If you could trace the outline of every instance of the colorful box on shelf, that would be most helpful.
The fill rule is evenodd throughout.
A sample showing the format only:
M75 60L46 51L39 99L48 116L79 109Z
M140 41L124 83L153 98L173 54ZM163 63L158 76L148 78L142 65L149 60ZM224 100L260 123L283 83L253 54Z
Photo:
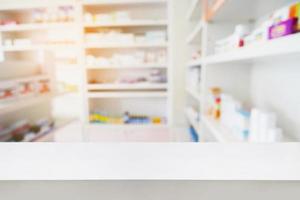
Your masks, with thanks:
M300 31L300 2L294 4L290 7L290 11L289 15L290 13L289 17L292 18L296 18L298 19L297 26L297 30Z
M289 6L280 9L273 13L272 20L272 25L269 29L268 39L273 39L286 36L298 32L300 29L300 24L299 20L300 16L300 2L296 2L298 3L294 3Z
M39 78L31 77L32 78L7 81L0 82L0 103L6 103L12 100L15 100L19 98L28 97L41 94L46 94L51 92L51 83L48 77L43 77Z
M17 85L13 82L5 82L0 84L0 103L3 102L5 102L16 99L17 97L18 92L17 87Z
M33 96L35 93L35 84L33 82L27 81L25 82L23 82L19 83L18 88L18 93L20 97L24 97Z
M223 53L229 50L233 50L237 48L270 40L282 37L296 33L300 31L300 2L296 2L277 10L270 14L268 18L264 20L260 23L250 32L249 30L249 26L245 25L237 25L234 32L230 37L217 41L215 45L215 53Z
M273 39L286 36L292 34L296 33L298 30L297 31L298 18L292 18L274 25L269 28L269 33L268 37L270 40Z
M91 123L108 124L135 124L139 125L139 124L143 125L152 124L163 124L165 120L163 118L159 117L151 117L139 115L132 115L127 112L122 116L120 117L113 117L106 115L108 114L103 114L100 112L94 112L90 114L90 121Z
M39 94L45 94L50 92L51 90L50 80L40 80L36 83L37 91Z

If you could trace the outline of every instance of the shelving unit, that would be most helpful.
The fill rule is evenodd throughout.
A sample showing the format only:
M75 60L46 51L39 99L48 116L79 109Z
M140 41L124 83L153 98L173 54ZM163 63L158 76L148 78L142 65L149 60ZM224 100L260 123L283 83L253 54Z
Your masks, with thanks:
M278 120L278 124L283 130L284 137L283 141L299 141L299 127L296 119L291 118L290 116L296 116L300 114L298 103L300 100L299 96L293 90L294 86L300 84L299 79L295 77L300 73L297 62L297 58L300 52L299 44L300 40L300 34L295 34L280 38L248 45L221 53L215 53L214 46L215 42L233 33L234 27L238 24L248 24L251 28L261 21L262 17L286 5L287 2L283 0L277 1L241 1L235 0L231 1L221 0L217 0L212 3L212 1L204 1L204 16L202 20L198 19L197 23L193 25L194 30L189 36L187 40L189 45L193 37L197 32L197 24L202 24L201 33L203 43L197 44L198 48L202 47L202 58L188 62L188 68L195 67L201 64L201 96L200 100L201 118L200 130L204 140L226 143L245 142L241 135L237 135L231 130L222 124L220 120L216 120L208 115L210 107L209 102L210 95L208 90L213 87L221 87L223 92L231 95L245 104L246 108L258 108L276 113ZM191 20L196 11L200 17L202 13L195 6L199 2L194 0L191 5L187 15L187 19ZM192 95L187 95L193 98Z
M34 13L42 10L46 12L49 8L54 9L63 6L75 6L75 1L57 1L45 2L18 3L6 1L1 4L1 20L6 20L15 21L15 24L0 25L1 45L1 51L3 52L5 59L0 65L3 72L0 76L1 83L14 83L19 84L27 82L49 81L51 92L44 94L35 94L24 96L20 96L6 101L2 101L0 107L1 112L0 117L1 125L10 126L19 120L27 120L31 123L34 123L41 119L45 119L52 120L59 124L55 116L52 112L54 107L54 101L58 96L62 97L61 93L58 95L56 83L56 71L57 73L55 52L65 49L78 49L78 45L74 43L70 43L52 42L49 40L35 42L31 41L31 44L14 44L16 39L26 39L31 40L37 38L41 35L45 38L49 39L51 34L55 34L63 30L78 29L76 21L52 22L47 23L34 21ZM4 114L6 117L2 118Z
M15 5L9 2L2 6L3 12L16 14L17 24L6 25L0 26L0 33L13 36L16 34L19 36L30 37L33 32L42 33L53 32L70 29L74 30L72 34L76 38L73 43L65 44L42 44L32 41L30 45L15 46L11 45L2 46L1 50L6 54L13 55L20 55L39 54L46 51L55 54L66 49L71 49L78 53L76 63L62 63L66 60L57 57L56 75L51 74L51 79L56 82L60 80L53 79L57 74L61 68L74 71L79 70L84 76L80 78L80 92L82 96L81 102L85 105L80 116L85 125L84 131L84 135L88 135L89 118L90 106L90 101L96 102L107 101L113 99L117 100L121 103L128 99L134 100L139 104L146 99L152 109L159 111L155 117L163 113L162 118L167 119L167 123L171 123L169 94L170 88L170 83L153 83L149 82L134 84L121 83L114 82L110 83L92 84L88 83L89 77L93 72L102 73L109 71L114 71L118 74L124 71L136 70L145 73L149 73L154 70L158 70L168 78L169 74L169 64L168 59L164 62L149 62L137 64L126 65L122 64L100 65L87 65L84 58L87 54L94 53L98 55L111 56L115 52L129 51L130 52L141 51L148 52L165 51L168 56L169 42L157 42L157 41L129 43L113 43L109 44L95 43L85 43L85 33L96 31L103 29L123 29L129 33L133 32L138 34L149 31L158 31L163 30L169 38L168 0L121 0L107 1L99 0L95 1L83 0L66 0L62 1L52 1L45 4L38 1L35 5L26 5L26 3ZM35 23L29 20L33 10L38 10L41 8L54 8L59 6L70 6L74 9L75 15L74 21L70 22ZM133 12L133 18L131 21L101 22L95 22L91 23L84 20L85 13L90 11L97 15L99 13L104 14L108 11L114 12L119 9ZM55 105L63 98L69 94L69 92L58 91L54 88L53 95L33 98L28 98L20 103L18 100L5 105L1 109L6 112L11 112L26 107L34 105L46 99L50 101L55 98ZM143 9L145 12L141 13L137 12L136 7ZM154 15L151 9L157 9L159 13ZM135 113L138 114L146 114L152 110L147 108L147 113ZM141 127L155 127L153 126L141 125ZM13 19L14 15L9 15L9 18ZM13 106L15 103L19 103L17 107ZM160 127L165 127L169 124L164 124ZM97 126L97 129L101 130L101 126ZM151 105L151 99L155 99ZM163 106L165 111L161 113ZM21 19L20 16L27 16Z
M115 64L87 64L86 60L81 60L84 66L84 83L83 87L84 93L85 110L84 115L86 139L92 133L96 133L100 134L108 129L127 130L133 128L143 128L148 129L160 127L165 128L170 124L172 120L169 113L170 107L170 83L152 83L148 81L144 82L128 83L117 80L124 76L132 76L131 71L135 70L139 76L144 76L154 70L158 71L163 74L169 79L169 63L167 57L166 62L151 62L128 64L117 63ZM141 35L151 31L165 31L168 39L169 38L168 0L138 0L90 1L84 0L82 3L82 20L87 12L91 15L106 14L112 12L127 11L130 15L132 19L123 21L95 21L83 22L83 38L90 33L95 33L96 30L121 30L128 34L136 34ZM117 54L126 53L128 55L138 52L144 54L160 51L165 51L167 56L169 49L169 42L146 41L106 43L95 42L95 43L83 41L82 45L83 49L82 52L85 57L89 56L110 58ZM98 111L100 107L108 115L115 116L119 116L123 115L125 111L138 115L146 115L150 117L162 117L167 120L167 124L95 124L89 122L89 115L94 111ZM156 12L155 16L151 10L155 8ZM140 112L134 107L141 107Z
M204 23L201 17L202 15L203 9L201 0L194 0L191 1L186 15L186 19L191 31L187 36L186 41L189 51L188 51L190 58L186 65L186 95L187 101L186 116L188 123L195 131L200 139L199 142L203 141L202 135L201 120L200 116L201 110L202 95L200 92L202 88L201 87L202 77L201 79L202 65L202 58L200 57L204 53L203 42L203 33ZM199 54L196 58L193 54Z

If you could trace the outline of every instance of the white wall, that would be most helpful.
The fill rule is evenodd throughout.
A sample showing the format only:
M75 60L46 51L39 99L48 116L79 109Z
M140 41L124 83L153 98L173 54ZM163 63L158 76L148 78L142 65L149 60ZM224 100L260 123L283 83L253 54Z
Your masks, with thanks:
M299 199L300 191L300 182L244 182L240 181L236 182L230 181L225 182L219 181L107 181L53 182L25 182L0 182L0 199L11 200L27 199L34 200L81 200L85 199L92 200L97 200L101 199L106 200L181 200L185 199L190 200L251 200L280 200L284 199L293 200Z
M269 62L256 63L253 68L252 73L251 81L252 89L251 93L253 104L259 108L263 108L276 113L278 118L278 123L279 127L283 128L284 134L288 136L291 140L296 141L300 141L300 128L299 124L300 112L300 91L299 93L300 78L299 58L295 57L293 58L277 59L273 59Z

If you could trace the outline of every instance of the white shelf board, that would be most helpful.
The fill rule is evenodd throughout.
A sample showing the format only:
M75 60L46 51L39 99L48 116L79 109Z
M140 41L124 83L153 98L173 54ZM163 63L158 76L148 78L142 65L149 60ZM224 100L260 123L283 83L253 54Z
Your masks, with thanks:
M77 24L69 22L71 23L48 23L50 24L42 23L28 24L24 24L10 25L0 26L0 32L9 32L24 31L28 31L43 30L58 29L67 28L76 27L76 25Z
M24 82L32 81L45 80L45 79L49 80L51 78L47 75L35 75L37 76L32 76L19 78L15 79L9 79L1 80L0 83L0 87L3 83L4 84L8 82L13 82L17 83Z
M111 66L87 66L87 69L147 69L158 68L165 69L167 68L167 64L158 64L154 63L152 64L146 64L134 65L130 65L124 66L126 65L121 66L123 65Z
M15 100L5 103L0 103L0 115L2 115L19 110L24 108L29 107L34 105L51 99L51 95L40 95L38 96L28 97Z
M106 27L137 27L154 26L167 26L168 24L166 20L136 20L134 21L123 22L107 23L85 23L84 26L85 28L89 28Z
M194 29L187 38L186 43L188 44L192 44L196 42L197 41L201 41L201 34L203 27L203 23L201 20L194 28Z
M56 92L55 94L55 98L63 97L67 96L71 96L72 95L75 99L77 95L79 98L79 93L77 92L71 92L67 91L65 92Z
M237 62L250 60L268 58L278 56L283 56L291 54L300 54L300 33L291 35L284 37L251 45L225 53L215 55L207 57L204 61L207 64L214 64L230 62Z
M195 129L198 134L199 136L201 132L200 126L200 122L199 122L195 119L196 115L195 117L187 108L185 112L185 113L188 120L188 121L193 128Z
M90 90L149 90L154 89L163 90L167 89L167 84L163 83L163 84L142 83L137 83L139 84L88 84L87 89Z
M139 5L148 4L167 3L167 0L84 0L82 3L82 4L87 6L91 5L106 5L104 6L113 5Z
M199 68L202 64L202 60L200 57L199 59L193 60L189 62L187 66L190 67L195 67L199 66Z
M146 43L144 44L113 44L109 45L95 44L86 44L85 47L87 49L122 49L139 48L167 48L167 43Z
M168 128L168 125L166 124L109 124L93 123L89 123L89 128L94 128L99 129L97 128L112 129L118 129L123 130L127 128L131 129L131 128L135 129L142 128L142 129L147 128Z
M210 117L206 116L202 116L202 119L203 121L206 126L214 136L218 142L225 143L239 143L244 142L242 139L235 135L227 128L222 125L221 124L220 122L215 120Z
M43 50L43 46L37 45L28 45L24 46L4 46L0 48L5 52L11 52L26 51L34 51Z
M186 89L187 93L191 96L196 100L200 102L201 101L201 97L200 93L195 90L195 89L187 87Z
M15 52L32 51L50 51L61 50L63 48L72 48L76 45L74 44L59 44L55 45L49 44L50 45L45 44L43 45L39 45L31 44L33 45L15 46L4 46L0 47L4 52Z
M89 92L88 94L88 98L166 98L167 96L167 92Z
M192 0L186 16L187 21L188 20L190 20L194 19L195 15L197 15L197 11L199 13L201 13L201 0Z
M43 8L55 7L62 6L75 5L75 2L72 0L63 0L59 1L55 0L57 1L36 1L32 2L24 1L18 1L18 3L17 3L14 1L6 1L2 3L1 4L0 10L2 11L19 10L38 9Z

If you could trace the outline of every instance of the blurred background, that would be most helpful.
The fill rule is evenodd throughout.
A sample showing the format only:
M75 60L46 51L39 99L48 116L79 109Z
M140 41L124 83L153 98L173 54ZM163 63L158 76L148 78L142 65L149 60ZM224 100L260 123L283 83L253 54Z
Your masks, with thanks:
M300 93L296 90L300 80L298 62L300 47L300 38L298 33L300 29L300 2L293 0L240 1L236 0L56 0L49 1L24 0L0 0L0 141L5 142L207 142L233 143L252 142L256 143L299 142Z

